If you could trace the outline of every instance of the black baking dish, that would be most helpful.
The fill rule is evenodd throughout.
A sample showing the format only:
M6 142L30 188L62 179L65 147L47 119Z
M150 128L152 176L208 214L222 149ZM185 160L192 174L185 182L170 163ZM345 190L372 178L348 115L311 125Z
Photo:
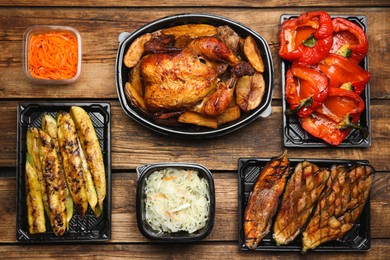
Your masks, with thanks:
M81 103L53 102L23 102L19 104L17 114L17 208L16 231L16 238L18 242L27 243L54 243L77 242L97 242L110 240L111 234L111 138L110 133L111 129L110 122L110 103ZM107 194L104 201L103 214L97 219L90 208L89 208L85 217L81 218L75 210L69 226L69 230L65 232L63 236L59 237L55 236L50 225L49 220L46 221L47 231L43 234L30 235L28 232L28 227L26 201L25 178L26 146L26 135L28 127L34 126L40 128L42 117L45 113L56 117L57 112L61 110L68 111L72 105L83 107L87 111L95 128L102 149L105 166L107 186Z
M157 164L143 165L136 168L138 176L136 198L136 211L138 228L143 235L148 238L160 242L177 242L182 243L195 242L204 239L211 231L214 225L215 211L215 196L214 181L211 172L205 167L201 165L192 163L155 163ZM186 169L196 170L200 178L206 179L208 184L210 197L209 220L203 228L193 233L184 232L166 233L168 232L159 233L152 228L147 222L145 218L145 196L144 192L146 184L146 178L156 171L167 168Z
M333 147L322 140L307 133L301 126L297 116L287 116L283 113L283 125L284 147ZM370 107L370 82L368 82L361 96L365 103L365 107L361 115L359 123L361 127L368 128L369 134L366 138L358 129L353 129L347 137L338 147L369 147L371 143ZM367 16L331 15L332 18L341 17L353 22L360 26L367 35ZM283 104L283 111L289 106L285 98L285 76L288 69L291 65L290 62L282 59L281 70L282 80ZM368 71L369 66L368 63L368 57L367 54L360 64L362 68ZM296 18L298 15L281 15L281 23L288 19Z
M119 37L120 42L117 54L115 72L117 92L122 108L127 115L134 120L147 128L159 133L175 137L194 138L206 138L220 136L234 131L250 123L259 117L268 117L271 113L271 104L273 88L273 75L274 71L271 53L267 42L260 34L237 22L224 17L209 14L195 13L193 14L178 14L162 18L152 22L131 33L122 33ZM161 29L190 23L195 24L203 23L216 26L227 25L237 32L241 37L252 36L259 47L265 67L265 71L263 75L265 82L265 93L261 104L254 110L249 113L242 114L239 120L221 126L217 129L213 129L191 126L187 125L183 126L166 126L155 123L153 119L144 115L127 100L124 89L125 84L128 79L129 69L124 66L123 59L128 49L133 41L143 34L153 32Z
M369 251L371 246L370 225L370 198L366 203L363 211L352 229L340 240L330 241L325 243L310 251L325 252L332 252L336 251L341 252L364 252ZM240 158L238 162L238 228L239 234L238 239L240 249L246 251L250 250L245 246L243 229L244 219L244 213L248 197L257 178L262 169L271 159L262 158ZM297 236L294 241L286 245L277 245L272 236L272 227L271 230L263 239L260 244L255 250L258 251L301 251L302 245L301 235ZM321 168L328 168L335 164L348 166L356 163L363 164L368 164L367 160L347 160L313 159L307 159ZM290 177L295 167L299 163L304 159L289 159L291 168Z

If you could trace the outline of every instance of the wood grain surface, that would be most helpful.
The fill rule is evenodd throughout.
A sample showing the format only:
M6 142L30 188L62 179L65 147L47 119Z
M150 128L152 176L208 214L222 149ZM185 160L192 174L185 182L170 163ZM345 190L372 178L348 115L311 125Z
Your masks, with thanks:
M0 115L0 203L0 259L50 259L54 258L123 259L295 259L315 257L319 259L337 258L342 259L387 259L390 249L390 187L390 136L390 58L389 54L390 38L390 2L385 0L327 1L253 1L235 0L219 1L191 0L167 1L122 1L112 0L80 1L15 0L0 2ZM370 105L372 145L367 148L288 148L289 158L344 159L368 160L375 168L377 173L371 192L371 251L366 253L334 252L330 253L310 252L306 255L295 252L243 252L238 247L238 188L237 165L238 158L269 158L280 154L285 148L283 144L281 61L278 55L278 27L282 14L296 14L319 9L325 10L333 15L365 15L368 21L367 32L369 43L368 62L370 74ZM267 118L259 118L244 128L225 136L202 140L189 140L165 136L151 131L132 120L124 113L118 100L115 78L115 62L119 44L118 37L121 32L131 32L156 19L179 13L209 13L227 17L251 28L263 36L270 46L274 67L274 88L272 104L272 114ZM60 245L22 245L16 242L16 215L17 111L18 102L41 101L109 102L111 106L112 209L112 236L110 241L103 243ZM185 245L174 244L169 246L153 242L143 237L138 230L135 212L136 176L135 167L156 162L192 162L202 164L213 172L216 192L216 216L213 230L204 241ZM31 84L23 76L22 64L23 60L22 49L23 34L27 27L39 24L64 25L75 27L82 36L82 71L79 80L75 84L64 86L48 86Z

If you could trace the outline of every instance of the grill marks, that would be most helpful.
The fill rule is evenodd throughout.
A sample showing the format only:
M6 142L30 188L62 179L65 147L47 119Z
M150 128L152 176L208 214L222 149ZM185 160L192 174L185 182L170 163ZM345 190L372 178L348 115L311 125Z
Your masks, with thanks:
M290 243L302 232L302 252L313 249L325 242L342 238L352 228L362 212L369 195L375 172L371 165L358 163L353 165L333 165L329 168L321 168L306 160L297 164L284 190L285 179L289 172L289 162L285 154L277 158L272 159L262 170L248 199L244 215L244 227L245 245L250 249L255 249L270 229L274 215L277 210L280 195L284 192L274 224L273 231L273 238L278 245L284 245Z
M76 130L74 122L69 113L64 111L60 111L57 116L58 136L60 149L63 160L63 165L66 178L70 193L76 206L78 212L83 218L87 212L88 206L88 201L85 188L84 181L82 165L82 161L80 155L80 147L78 142Z

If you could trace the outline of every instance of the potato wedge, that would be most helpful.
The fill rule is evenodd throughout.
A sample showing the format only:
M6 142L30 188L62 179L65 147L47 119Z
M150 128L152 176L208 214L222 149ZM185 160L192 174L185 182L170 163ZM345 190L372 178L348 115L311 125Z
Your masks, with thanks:
M125 85L125 92L126 96L134 106L135 106L142 110L143 112L148 113L148 110L146 106L145 102L143 98L143 86L141 81L140 66L138 65L132 69L129 80Z
M198 125L198 126L202 126L211 128L216 129L218 126L217 120L214 118L207 117L203 115L202 115L195 112L187 111L185 112L179 116L178 121L178 122L182 123Z
M40 185L38 178L38 175L31 163L31 158L28 154L25 167L26 194L27 213L29 233L33 234L46 233L45 216L45 212L43 204L42 195Z
M224 113L223 113L217 117L218 126L219 125L220 125L230 122L234 121L240 118L241 114L241 110L240 110L239 106L235 105L235 106L230 107L225 110Z
M46 114L42 117L41 128L41 129L47 133L51 138L52 139L56 149L61 167L61 172L63 176L64 180L65 179L65 175L63 171L62 164L62 158L60 152L58 141L57 128L57 122L54 117L48 114ZM69 229L69 225L70 221L73 216L74 209L73 206L73 200L70 193L66 182L65 185L64 189L66 200L65 202L67 211L67 230Z
M236 95L236 103L244 112L248 112L254 109L259 106L261 102L265 92L265 82L262 74L257 72L254 75L241 77L237 82L235 91Z
M214 26L206 24L184 24L186 25L182 25L171 27L166 29L162 29L161 32L166 35L174 35L176 39L182 36L187 35L191 37L191 38L195 38L203 36L212 36L216 34L218 29Z
M144 44L151 39L152 35L153 34L147 33L143 35L142 35L133 41L126 53L124 59L124 63L126 67L131 68L135 66L138 63L142 56L144 52Z
M105 168L102 151L95 129L92 123L91 119L88 114L83 108L76 106L72 106L70 109L70 113L74 121L83 151L88 164L88 166L92 175L92 179L95 187L98 199L98 204L100 208L103 208L103 202L106 196L106 177Z
M64 111L59 111L57 115L58 135L59 144L63 161L63 166L65 174L67 184L71 195L76 206L76 208L81 217L84 217L87 211L88 207L88 200L86 192L83 168L82 167L82 160L80 154L80 149L75 124L70 114Z
M249 62L257 72L263 73L264 71L264 63L261 56L259 49L254 39L253 39L250 35L245 38L243 47L243 51L246 57Z
M217 27L217 34L216 36L222 40L229 48L235 52L237 52L238 51L241 37L230 27L226 25L222 26Z

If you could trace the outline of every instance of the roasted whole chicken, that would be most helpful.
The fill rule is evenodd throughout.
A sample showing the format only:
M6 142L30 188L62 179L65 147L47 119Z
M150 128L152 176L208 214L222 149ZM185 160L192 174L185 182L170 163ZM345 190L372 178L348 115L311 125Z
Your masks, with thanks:
M258 48L252 37L241 38L228 26L216 27L204 24L194 24L173 27L142 35L131 44L124 58L124 63L130 70L129 79L125 87L126 96L134 106L138 108L161 124L193 124L211 128L215 128L224 123L236 120L241 116L241 112L249 112L260 105L264 92L265 84L262 75L264 67ZM248 80L241 80L244 76Z

